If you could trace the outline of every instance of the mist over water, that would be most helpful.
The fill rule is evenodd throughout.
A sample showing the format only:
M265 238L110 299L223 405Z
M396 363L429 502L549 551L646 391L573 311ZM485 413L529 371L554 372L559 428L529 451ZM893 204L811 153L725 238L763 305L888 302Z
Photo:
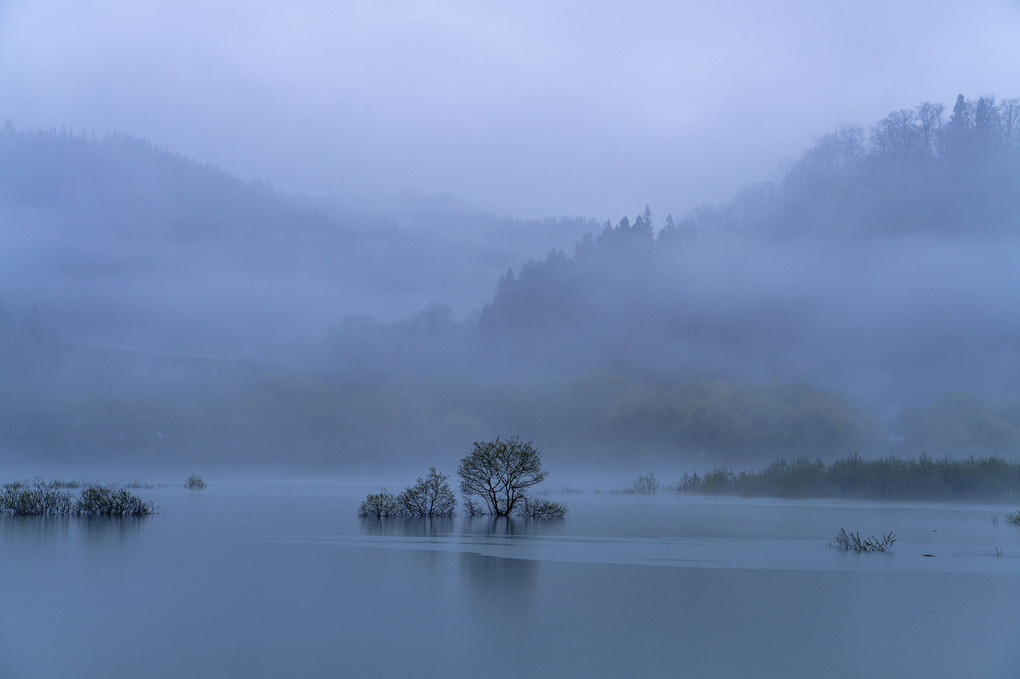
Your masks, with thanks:
M989 520L1001 507L739 500L579 493L557 496L571 503L572 515L562 522L491 519L405 520L356 519L355 510L367 484L365 482L213 483L206 492L169 488L140 491L157 501L161 514L144 520L121 522L0 517L0 573L11 586L0 619L0 658L13 676L236 676L269 677L294 674L365 676L470 674L483 665L492 676L621 676L656 676L682 668L700 675L749 676L959 676L1010 677L1016 664L1018 534L1014 527ZM893 528L900 539L889 554L844 554L824 546L842 524L871 533Z

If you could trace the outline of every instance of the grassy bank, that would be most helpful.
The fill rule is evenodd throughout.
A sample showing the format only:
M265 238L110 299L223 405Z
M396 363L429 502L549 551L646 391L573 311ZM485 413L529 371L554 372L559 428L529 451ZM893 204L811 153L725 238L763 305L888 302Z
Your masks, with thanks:
M791 460L778 460L759 470L734 472L726 468L717 468L703 475L684 475L678 485L679 491L714 495L765 496L791 498L816 497L839 497L867 499L926 500L1012 500L1020 497L1020 464L994 457L956 459L946 458L935 459L925 455L912 459L889 457L867 460L855 455L828 464L802 457Z

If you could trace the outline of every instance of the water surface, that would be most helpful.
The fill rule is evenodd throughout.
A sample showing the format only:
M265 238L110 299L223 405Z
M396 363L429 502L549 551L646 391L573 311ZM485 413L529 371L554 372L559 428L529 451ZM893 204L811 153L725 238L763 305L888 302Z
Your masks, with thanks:
M369 488L343 483L212 483L204 492L172 487L138 492L159 504L161 514L141 520L0 518L0 572L5 596L0 618L0 667L5 677L335 677L446 676L961 677L1016 677L1020 659L1020 530L1000 518L1008 507L725 499L584 493L553 496L570 504L571 515L563 521L357 519L356 506ZM846 554L825 547L834 532L843 527L868 535L894 531L899 539L889 554Z

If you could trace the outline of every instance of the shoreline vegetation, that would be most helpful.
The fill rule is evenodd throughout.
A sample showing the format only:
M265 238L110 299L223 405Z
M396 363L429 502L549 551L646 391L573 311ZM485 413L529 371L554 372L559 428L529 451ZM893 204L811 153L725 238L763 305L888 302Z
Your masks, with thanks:
M9 482L0 487L0 515L57 517L62 516L105 517L140 517L157 513L157 509L151 501L144 500L130 492L126 487L114 487L92 482L78 481L45 481L39 476L31 482ZM73 491L79 491L76 497Z
M685 473L675 488L679 492L706 495L727 495L747 497L812 498L843 498L877 500L958 500L1005 501L1020 498L1020 463L1008 461L995 456L954 459L947 457L935 459L923 454L913 459L890 457L868 460L855 455L829 463L800 456L792 460L779 459L758 470L735 472L726 467L718 467L703 475Z

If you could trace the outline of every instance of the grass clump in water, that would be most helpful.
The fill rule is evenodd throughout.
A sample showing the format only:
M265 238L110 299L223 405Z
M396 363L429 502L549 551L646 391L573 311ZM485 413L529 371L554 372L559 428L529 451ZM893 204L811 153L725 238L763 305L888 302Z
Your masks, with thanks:
M1018 510L1013 512L1005 514L1005 518L1010 522L1017 525L1020 525L1020 510Z
M880 539L873 536L862 539L859 534L841 529L833 538L828 547L842 551L867 552L888 552L897 539L892 532L887 533Z

